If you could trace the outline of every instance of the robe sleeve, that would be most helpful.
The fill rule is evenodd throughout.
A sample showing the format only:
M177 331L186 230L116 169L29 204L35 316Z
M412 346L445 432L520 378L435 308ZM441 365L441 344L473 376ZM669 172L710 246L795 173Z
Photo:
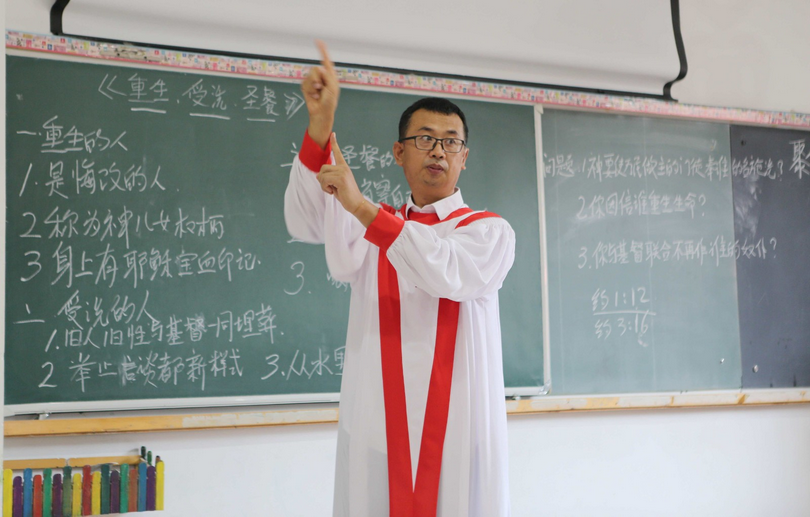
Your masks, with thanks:
M448 236L441 238L431 226L402 220L381 210L366 232L365 239L381 248L401 278L412 283L433 296L461 302L471 300L494 293L500 288L514 261L515 249L515 234L508 222L498 217L480 219L468 225L456 229Z
M338 281L352 283L356 278L370 249L370 243L362 238L366 230L359 221L345 210L335 197L323 192L316 176L322 165L332 163L331 146L328 142L326 149L320 148L306 133L301 149L293 162L284 200L284 216L288 231L294 239L308 243L325 244L325 252L327 263L331 276Z

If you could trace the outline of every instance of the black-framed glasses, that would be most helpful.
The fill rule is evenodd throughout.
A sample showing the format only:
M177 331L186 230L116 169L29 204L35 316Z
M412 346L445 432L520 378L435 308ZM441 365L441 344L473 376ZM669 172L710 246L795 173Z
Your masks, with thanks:
M444 151L448 153L457 153L462 151L466 144L464 140L457 138L437 138L427 135L418 135L404 138L399 140L400 144L407 140L413 140L417 149L425 151L432 151L438 142L440 142Z

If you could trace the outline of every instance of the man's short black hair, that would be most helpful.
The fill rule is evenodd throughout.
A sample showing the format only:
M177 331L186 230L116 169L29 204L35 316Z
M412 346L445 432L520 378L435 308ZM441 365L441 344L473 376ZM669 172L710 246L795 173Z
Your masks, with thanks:
M445 115L458 115L463 124L464 136L464 140L468 141L469 135L465 115L458 106L445 98L430 97L418 100L405 110L400 118L399 127L399 140L408 136L406 133L413 113L421 109L431 112L438 113Z

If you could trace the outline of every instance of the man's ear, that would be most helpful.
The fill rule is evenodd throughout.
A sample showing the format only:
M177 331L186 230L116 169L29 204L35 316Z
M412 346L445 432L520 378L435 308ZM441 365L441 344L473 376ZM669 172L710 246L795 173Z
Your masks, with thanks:
M403 161L404 147L401 142L398 141L393 144L393 152L395 161L399 166L403 166Z
M465 148L463 152L464 153L462 159L462 165L461 169L464 170L466 169L466 161L468 157L469 153L469 148Z

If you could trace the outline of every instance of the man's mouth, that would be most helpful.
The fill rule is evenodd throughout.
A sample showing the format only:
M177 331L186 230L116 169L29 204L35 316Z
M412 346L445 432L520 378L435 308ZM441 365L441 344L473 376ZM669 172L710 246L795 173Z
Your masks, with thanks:
M440 174L444 172L444 167L443 167L439 164L432 164L427 167L427 169L433 174Z

